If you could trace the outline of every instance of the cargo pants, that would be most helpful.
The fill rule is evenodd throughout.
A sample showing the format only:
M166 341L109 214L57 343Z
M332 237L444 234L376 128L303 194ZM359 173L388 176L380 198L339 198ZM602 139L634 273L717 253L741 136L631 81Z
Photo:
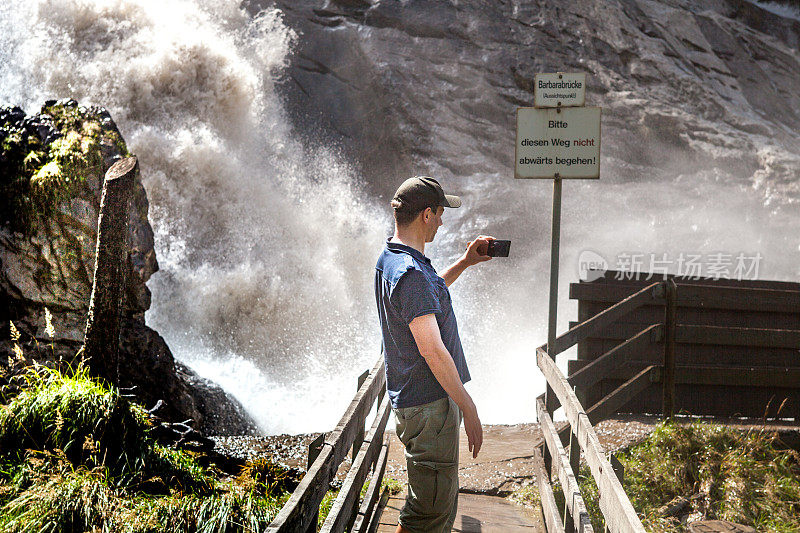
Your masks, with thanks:
M399 523L406 529L413 532L438 533L450 532L455 519L458 502L458 455L459 431L462 415L456 403L448 397L418 406L393 409L397 420L396 430L399 439L404 444L408 475L408 491L404 507L400 512Z

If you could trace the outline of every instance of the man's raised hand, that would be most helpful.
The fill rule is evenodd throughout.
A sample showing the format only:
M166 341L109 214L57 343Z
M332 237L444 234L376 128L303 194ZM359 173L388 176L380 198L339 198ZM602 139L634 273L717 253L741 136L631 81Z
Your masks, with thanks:
M496 239L491 236L481 235L469 242L464 257L469 266L492 259L492 257L487 255L488 251L489 242Z

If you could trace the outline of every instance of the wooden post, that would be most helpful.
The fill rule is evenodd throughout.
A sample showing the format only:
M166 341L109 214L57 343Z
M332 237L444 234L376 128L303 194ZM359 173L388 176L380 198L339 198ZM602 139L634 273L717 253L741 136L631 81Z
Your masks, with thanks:
M665 282L665 302L664 352L663 389L662 412L665 420L671 419L674 414L675 370L675 342L676 320L676 299L677 287L674 279L670 279Z
M364 440L365 431L364 430L364 421L362 421L360 427L357 431L353 444L351 454L351 459L354 461L359 451ZM369 370L367 370L359 376L357 380L357 393L363 384L366 380L369 375Z
M307 471L309 471L321 452L323 446L325 441L326 434L322 433L310 443L308 448ZM319 512L318 509L309 525L307 533L316 533L319 516Z
M616 476L620 483L624 488L624 467L622 464L612 452L609 456L609 461ZM606 525L605 529L605 533L610 533L609 529Z
M118 384L120 316L123 296L124 266L127 244L128 203L138 165L138 159L134 156L119 160L107 170L103 184L98 223L94 276L85 333L83 356L93 374L103 378L114 384Z
M364 441L365 432L364 429L364 423L362 422L361 426L355 437L351 453L351 459L354 463ZM346 530L350 531L357 516L359 502L357 498L350 512L350 517L347 524ZM367 370L359 376L357 382L357 393L369 375L369 370ZM382 400L384 388L382 388L379 394L377 409L380 409L380 404Z
M382 403L383 397L386 393L386 387L382 387L380 391L377 398L376 405L376 415L377 415L381 414L379 413L380 407ZM385 358L384 352L383 345L381 345L381 358Z
M577 437L573 431L570 431L569 447L568 449L570 466L577 481L579 477L580 453L580 448ZM570 532L575 530L574 519L570 512L569 504L566 500L567 495L565 491L565 500L563 512L563 520L565 527L565 531Z
M541 457L539 449L534 449L533 463L540 495L540 505L545 525L546 532L551 533L559 533L565 531L563 524L558 512L552 489L551 481L544 469L544 463Z
M382 491L380 499L373 514L367 529L367 533L376 533L384 510L387 504L388 504L389 496L388 488L386 488Z
M569 436L568 443L564 443L568 446L569 460L571 469L577 481L579 479L580 465L580 447L578 438L574 431L569 431ZM565 530L569 532L575 530L574 519L569 512L569 504L565 501L563 513L563 519ZM585 401L585 395L576 387L574 391L579 401L582 405ZM584 413L587 408L583 406Z

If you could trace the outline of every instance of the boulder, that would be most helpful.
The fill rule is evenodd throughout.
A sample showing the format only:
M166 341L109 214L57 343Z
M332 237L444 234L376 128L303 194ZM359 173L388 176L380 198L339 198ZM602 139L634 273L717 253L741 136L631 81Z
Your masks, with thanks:
M14 355L14 344L21 345L25 359L52 364L77 365L76 354L82 344L93 280L98 212L105 172L115 161L130 154L110 114L104 108L79 106L75 100L47 101L39 113L28 117L19 107L0 108L0 351L3 362ZM182 365L178 366L164 339L144 322L152 298L146 282L158 269L152 229L148 219L148 200L138 172L128 214L128 243L120 340L120 387L129 388L135 399L149 408L160 400L165 400L160 417L178 421L193 419L201 431L213 434L255 433L255 426L238 402L213 383L200 378ZM11 321L21 336L16 343L11 340Z

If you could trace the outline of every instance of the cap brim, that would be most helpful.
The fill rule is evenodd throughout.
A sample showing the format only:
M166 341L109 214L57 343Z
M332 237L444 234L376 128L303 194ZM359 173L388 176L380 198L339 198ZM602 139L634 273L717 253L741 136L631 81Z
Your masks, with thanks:
M445 207L456 208L460 207L462 203L460 197L453 195L449 195L445 194Z

